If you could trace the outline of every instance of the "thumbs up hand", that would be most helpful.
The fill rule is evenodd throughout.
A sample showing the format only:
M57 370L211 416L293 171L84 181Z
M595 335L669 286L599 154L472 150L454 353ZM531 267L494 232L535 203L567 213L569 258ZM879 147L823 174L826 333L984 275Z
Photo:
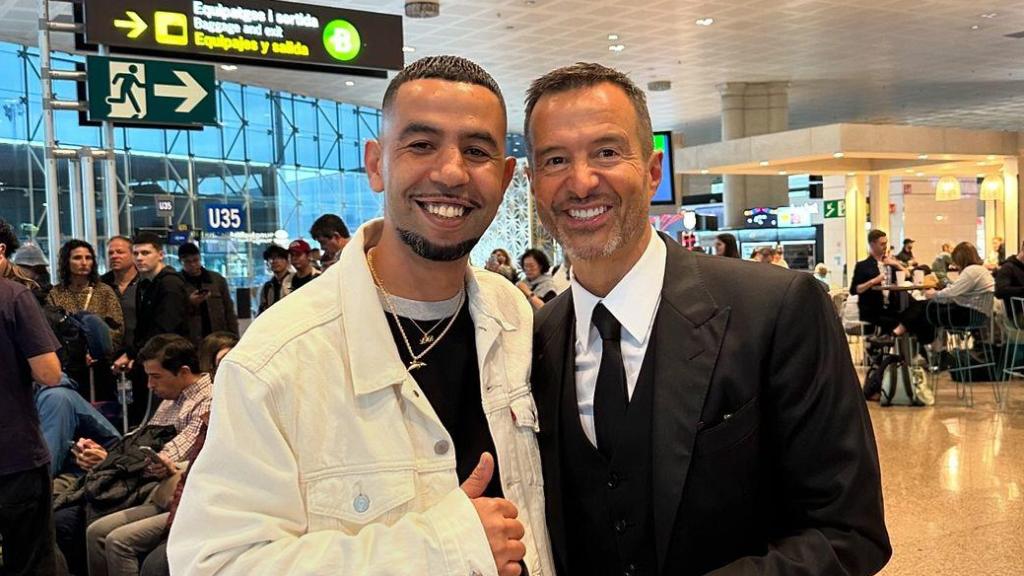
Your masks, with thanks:
M477 512L487 537L500 576L519 576L521 572L520 562L525 555L525 546L522 542L525 532L523 525L517 519L518 511L512 503L502 498L486 498L482 496L493 476L495 465L493 456L486 452L481 455L479 463L469 477L463 483L461 488L471 500Z

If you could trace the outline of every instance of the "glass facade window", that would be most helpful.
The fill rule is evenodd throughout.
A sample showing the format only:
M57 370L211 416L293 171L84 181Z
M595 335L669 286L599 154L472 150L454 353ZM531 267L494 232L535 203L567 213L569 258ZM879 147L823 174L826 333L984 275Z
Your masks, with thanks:
M382 213L383 197L370 191L360 153L366 140L377 137L381 113L375 109L228 82L218 82L217 94L220 125L199 130L116 128L115 137L120 233L129 235L141 228L196 230L207 267L225 275L234 287L259 286L269 275L259 256L275 232L279 241L308 236L309 227L320 214L332 212L341 216L351 230ZM50 249L46 219L51 212L46 204L39 57L36 49L0 41L0 165L0 216L17 228L21 240L35 242L48 253ZM258 234L244 239L202 233L207 203L236 203L244 206L246 231ZM63 147L102 147L101 128L80 125L77 112L54 112L56 140ZM58 163L58 176L62 241L72 238L70 195L71 177L81 177L77 164L61 158ZM97 160L93 188L97 192L96 213L84 217L96 219L100 254L105 253L104 163ZM53 53L53 68L70 70L85 61L82 56ZM54 81L57 97L73 101L78 96L73 82ZM168 217L157 215L157 196L171 196L174 213ZM167 262L176 265L175 248L169 245Z

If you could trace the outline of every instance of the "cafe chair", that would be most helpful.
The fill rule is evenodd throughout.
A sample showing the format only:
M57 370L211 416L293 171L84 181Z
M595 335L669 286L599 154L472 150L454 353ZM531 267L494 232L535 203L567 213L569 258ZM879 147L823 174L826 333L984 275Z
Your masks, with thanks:
M1007 401L1010 381L1014 376L1024 378L1024 360L1018 361L1018 354L1024 347L1024 297L1011 297L1005 314L1002 318L1004 333L1004 354L999 388L996 400L1000 408L1005 408Z
M994 354L991 340L994 294L990 292L968 298L970 304L967 318L955 318L950 306L946 306L930 301L926 309L926 317L932 325L944 329L947 339L947 350L953 355L954 363L949 372L956 386L957 398L964 401L967 406L974 406L973 389L974 381L979 372L985 373L982 381L992 381L995 399L999 402L1001 390L995 374L997 364ZM958 301L962 306L966 299L962 298ZM990 311L987 315L978 310Z

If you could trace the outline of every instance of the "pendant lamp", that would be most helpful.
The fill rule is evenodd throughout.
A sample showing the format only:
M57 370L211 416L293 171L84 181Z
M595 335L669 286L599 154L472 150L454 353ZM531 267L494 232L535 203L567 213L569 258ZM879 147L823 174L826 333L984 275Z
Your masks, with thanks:
M1001 174L989 174L983 179L980 189L980 200L985 201L1003 201L1004 184Z
M935 201L952 201L961 199L961 187L957 178L951 175L947 175L940 178L936 186L935 197Z

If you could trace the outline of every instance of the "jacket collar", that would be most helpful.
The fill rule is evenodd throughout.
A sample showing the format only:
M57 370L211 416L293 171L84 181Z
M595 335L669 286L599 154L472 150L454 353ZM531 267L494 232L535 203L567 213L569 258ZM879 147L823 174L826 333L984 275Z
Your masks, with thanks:
M356 396L370 394L405 381L409 374L400 357L366 259L366 250L378 244L383 227L383 219L374 219L361 226L341 254L337 264L328 273L338 268L333 280L341 297L342 317L354 390ZM478 330L486 330L496 336L499 331L518 330L513 309L500 302L493 292L482 288L471 268L466 268L466 289L471 315ZM478 357L484 358L487 351L478 347Z

